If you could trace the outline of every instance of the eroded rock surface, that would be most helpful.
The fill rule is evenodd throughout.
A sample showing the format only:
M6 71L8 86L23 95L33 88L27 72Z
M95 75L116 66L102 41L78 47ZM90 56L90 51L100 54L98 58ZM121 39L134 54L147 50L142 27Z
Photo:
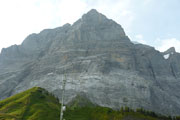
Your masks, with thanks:
M163 58L165 54L169 54L169 52L161 53L150 46L139 44L133 44L125 33L122 27L114 21L107 18L105 16L93 9L72 25L68 24L58 28L44 30L38 34L32 34L27 37L21 45L14 45L8 48L3 49L0 55L0 98L2 99L24 90L35 86L39 86L45 88L59 97L61 97L62 82L65 72L67 76L66 93L65 99L67 103L69 101L79 93L83 92L93 102L100 105L118 109L122 106L128 106L134 108L138 108L142 107L146 109L165 114L180 114L180 54L175 51L171 50L168 59Z

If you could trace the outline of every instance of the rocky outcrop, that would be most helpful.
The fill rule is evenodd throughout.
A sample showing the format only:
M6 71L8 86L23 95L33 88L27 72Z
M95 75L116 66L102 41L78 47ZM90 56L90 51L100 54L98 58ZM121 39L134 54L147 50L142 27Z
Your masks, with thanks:
M65 73L67 77L65 102L69 101L78 94L83 92L95 104L118 109L122 106L128 106L134 108L138 108L142 107L146 109L166 114L180 114L180 72L179 53L173 52L168 59L164 58L165 53L161 53L150 46L139 44L133 44L125 33L122 27L114 21L107 18L103 15L95 10L91 10L80 19L72 25L68 24L58 28L44 30L38 34L32 34L26 38L21 45L16 45L3 49L0 55L0 95L1 99L5 98L14 94L32 87L37 86L45 88L56 95L61 98L62 81Z
M171 71L173 75L175 78L179 78L180 76L180 68L179 70L180 66L180 60L179 62L180 58L180 54L176 52L175 48L173 47L170 48L166 51L162 53L162 54L166 60L167 60L170 66Z

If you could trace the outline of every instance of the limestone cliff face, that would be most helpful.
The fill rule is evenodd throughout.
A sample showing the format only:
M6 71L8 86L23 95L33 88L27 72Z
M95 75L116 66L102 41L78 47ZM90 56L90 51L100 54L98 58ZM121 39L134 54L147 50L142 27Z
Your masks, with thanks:
M5 49L3 49L0 55L0 98L2 99L21 91L25 90L34 86L39 86L47 89L55 94L59 97L61 97L61 90L62 80L65 73L67 74L66 95L66 103L79 93L84 93L93 102L100 105L110 107L117 109L123 106L127 106L135 108L143 107L143 108L166 114L180 114L180 61L180 54L174 51L170 50L170 55L165 57L169 52L161 53L152 47L140 44L133 44L125 33L122 27L114 21L107 18L95 10L91 10L80 19L72 25L68 24L58 28L44 30L38 34L31 34L25 39L21 45L15 45Z

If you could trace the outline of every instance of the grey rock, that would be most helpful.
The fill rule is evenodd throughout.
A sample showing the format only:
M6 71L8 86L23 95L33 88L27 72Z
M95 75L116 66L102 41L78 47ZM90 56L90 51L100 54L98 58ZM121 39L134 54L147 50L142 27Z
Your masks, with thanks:
M27 89L36 86L43 87L61 98L62 82L65 73L67 75L67 79L65 99L66 103L70 102L78 93L85 93L88 98L95 104L118 109L123 106L128 106L134 108L138 108L142 107L146 109L165 114L171 114L175 115L180 114L180 60L180 54L171 49L170 52L175 52L167 60L162 56L166 53L157 52L153 47L141 44L133 44L125 33L123 29L120 25L93 9L72 25L66 23L64 26L53 29L48 29L44 30L38 34L31 34L25 39L21 45L16 45L3 49L0 55L0 98L3 99Z
M161 53L163 56L168 55L168 59L167 60L170 66L170 69L172 73L175 78L179 78L180 76L180 68L179 70L180 66L180 60L179 62L180 58L180 54L176 52L175 48L173 47L170 48L166 51Z
M176 51L174 47L172 47L170 48L164 52L162 53L165 54L171 54L176 53Z

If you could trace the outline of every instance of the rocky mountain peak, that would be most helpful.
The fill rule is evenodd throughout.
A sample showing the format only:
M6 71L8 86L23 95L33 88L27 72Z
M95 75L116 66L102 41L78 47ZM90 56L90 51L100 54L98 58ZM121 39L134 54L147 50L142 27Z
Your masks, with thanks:
M72 26L72 31L77 31L81 32L84 31L89 35L87 36L95 37L99 39L110 39L108 40L115 39L119 39L121 37L125 37L129 42L129 40L126 35L123 28L119 24L112 20L107 18L106 16L98 12L94 8L87 13L82 16L82 18L75 22ZM99 38L99 36L103 37L104 38ZM81 34L77 33L79 34L78 36ZM93 37L92 39L94 39Z
M169 56L175 55L173 54L177 52L176 51L174 47L170 47L169 49L162 53L162 55L163 55L165 59L169 59L171 57Z
M173 47L171 47L163 53L167 54L171 54L176 52L175 48Z
M96 22L94 23L98 22L102 22L103 20L107 20L107 18L102 14L98 12L96 11L98 10L93 9L91 10L87 13L82 16L82 20L85 22Z
M93 9L91 10L87 13L82 16L81 20L82 24L87 24L93 26L103 26L101 25L106 26L111 26L116 27L121 25L118 24L114 21L110 19L109 19L104 15L98 12L97 10Z
M78 24L83 25L81 24L85 25L89 25L94 27L95 26L99 26L101 24L107 23L105 24L112 22L112 20L110 20L104 15L98 12L97 10L93 9L91 10L82 16L83 17L74 23L76 26L77 24L80 25Z
M94 14L99 15L102 13L100 13L95 9L91 9L90 11L85 14L93 14L96 15Z

